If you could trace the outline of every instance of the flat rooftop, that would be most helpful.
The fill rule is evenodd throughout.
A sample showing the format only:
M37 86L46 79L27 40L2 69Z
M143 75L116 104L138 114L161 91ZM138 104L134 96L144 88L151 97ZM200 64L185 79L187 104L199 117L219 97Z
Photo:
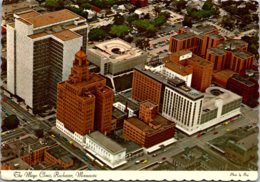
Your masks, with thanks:
M130 44L122 39L117 38L115 39L108 40L97 44L92 48L87 51L89 51L94 53L101 57L107 58L113 62L118 62L123 61L137 57L145 53L140 49L136 47L134 47Z
M208 33L214 31L218 29L214 26L212 25L198 25L200 26L193 27L189 30L197 35Z
M192 74L193 70L192 66L191 65L187 65L185 66L181 64L181 60L180 63L169 61L169 59L165 58L164 61L165 67L183 76L186 76Z
M144 63L140 65L136 66L135 69L147 76L155 80L176 91L193 100L197 100L198 99L203 98L203 94L201 92L194 89L190 87L184 86L183 85L179 87L173 85L168 82L168 80L169 78L160 73L155 73L149 70L145 69ZM175 79L177 79L176 77Z
M23 19L27 19L33 17L41 15L41 14L34 10L28 10L30 11L19 12L14 14L16 15Z
M228 39L230 40L225 40L223 43L219 44L218 48L226 50L235 50L248 46L248 43L240 39Z
M207 67L208 66L214 66L212 65L214 64L209 61L201 57L194 54L193 54L191 58L189 59L191 63L192 62L194 64Z
M112 116L117 119L123 118L124 117L128 115L124 112L123 112L117 108L115 107L113 107Z
M120 145L108 137L98 131L93 131L95 132L90 133L88 136L96 142L96 143L109 151L110 151L115 154L118 153L125 151L126 149L124 148Z
M258 135L259 134L255 133L253 134L252 134L236 142L236 144L245 150L248 150L255 146L257 146L258 142L257 143Z
M249 57L253 56L253 54L249 52L241 51L237 51L233 53L235 54L234 55L240 58L245 59L249 58Z
M149 136L149 134L153 134L155 132L157 133L158 131L163 130L167 126L171 126L176 124L163 117L159 114L157 114L152 122L153 123L160 126L159 128L155 129L151 127L147 124L138 118L136 117L132 117L127 119L126 121L130 123L142 131L147 133Z
M212 54L221 55L225 55L226 54L225 50L218 48L210 48L206 50L208 51L207 52Z
M53 37L54 36L64 41L70 40L81 37L82 36L78 34L69 30L64 30L59 32L53 33Z
M139 105L141 104L132 101L132 100L121 94L117 94L116 96L115 94L115 102L119 102L123 104L126 104L127 101L128 107L129 108L135 111L139 110Z
M223 39L225 38L221 36L221 35L213 33L210 33L209 36L210 38L215 39Z
M192 53L192 51L188 50L182 50L175 52L171 53L171 55L180 57L181 56Z
M232 102L237 100L242 99L242 97L230 91L220 87L216 87L210 87L206 89L204 96L202 107L203 110L210 109L208 110L212 110L216 109L216 108L215 104L217 100L221 100L223 101L223 105L225 105Z
M31 169L30 165L24 161L20 158L16 158L16 159L11 160L5 163L9 165L10 165L12 171L13 170L26 170Z
M226 70L222 70L218 72L214 73L213 72L213 77L217 78L221 78L222 79L227 80L235 74L237 73L233 71L228 69L224 69Z
M248 79L238 75L232 75L234 76L230 79L232 79L240 83L249 87L255 86L255 83L249 80Z
M196 36L195 35L195 34L191 32L184 32L186 33L182 33L172 36L174 39L183 40L188 39Z
M25 16L25 18L21 17L20 18L32 25L33 25L34 29L35 28L43 27L55 24L62 22L68 21L72 20L71 21L82 18L82 17L74 13L73 12L66 9L65 9L57 11L48 13L40 14L38 16L30 17Z
M47 150L47 152L53 156L57 159L59 159L65 162L68 162L72 160L71 158L71 154L69 152L59 145L55 146Z

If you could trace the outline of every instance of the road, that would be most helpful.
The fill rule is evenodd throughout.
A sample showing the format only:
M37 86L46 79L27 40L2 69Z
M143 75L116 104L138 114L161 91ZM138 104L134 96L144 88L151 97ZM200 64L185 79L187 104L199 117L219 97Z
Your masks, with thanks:
M220 158L221 158L228 163L232 164L234 167L235 165L229 161L224 157L218 153L210 149L209 145L207 143L212 140L227 133L227 128L231 131L243 126L254 125L252 124L258 121L257 117L258 113L257 108L253 109L249 108L246 106L243 107L241 107L242 115L240 118L233 122L231 122L227 125L225 125L221 124L221 126L212 130L208 132L204 135L198 138L197 135L187 136L187 135L175 143L166 148L165 147L166 151L161 150L161 151L156 152L157 156L156 157L152 157L152 155L146 155L139 157L132 161L130 161L125 165L119 168L119 169L126 170L139 170L144 168L147 166L151 165L153 163L162 161L162 157L166 157L166 161L167 160L171 159L171 157L183 151L187 147L191 148L192 147L197 145L198 146L213 153ZM147 159L149 163L145 164L140 163L135 165L135 161L139 160L143 160L141 159ZM219 132L215 135L214 132Z
M53 127L51 131L55 134L55 137L52 137L52 139L62 146L69 152L76 157L85 164L87 165L88 169L93 169L98 170L102 169L97 166L93 166L91 161L86 156L86 152L83 148L78 145L75 148L76 144L75 141L72 146L65 137L65 135L58 131L57 128Z
M14 139L21 136L26 135L24 134L28 133L23 130L25 129L19 128L14 130L8 131L1 133L1 139L2 143L5 142L9 141L10 140Z

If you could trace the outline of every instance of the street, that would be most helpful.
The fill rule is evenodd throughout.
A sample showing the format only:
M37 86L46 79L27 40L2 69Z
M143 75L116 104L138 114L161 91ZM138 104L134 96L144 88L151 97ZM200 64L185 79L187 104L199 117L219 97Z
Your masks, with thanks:
M187 147L191 148L197 145L198 146L213 153L224 160L228 163L234 164L232 163L220 154L210 149L210 147L207 143L212 140L227 133L227 128L231 131L244 126L252 125L253 123L258 121L256 116L258 115L258 111L256 109L252 109L248 107L241 107L242 113L243 115L235 121L231 122L227 125L220 124L221 126L214 129L208 132L204 135L198 138L197 133L196 135L188 136L187 135L183 138L179 140L175 143L164 149L165 151L161 150L155 153L158 155L156 157L152 157L152 155L145 155L128 162L127 164L119 168L119 169L126 170L139 170L145 168L153 163L162 161L163 156L164 157L168 160L173 156L183 151ZM135 165L135 161L139 160L143 160L141 159L147 159L148 163L146 164L140 163ZM213 133L217 132L217 134Z

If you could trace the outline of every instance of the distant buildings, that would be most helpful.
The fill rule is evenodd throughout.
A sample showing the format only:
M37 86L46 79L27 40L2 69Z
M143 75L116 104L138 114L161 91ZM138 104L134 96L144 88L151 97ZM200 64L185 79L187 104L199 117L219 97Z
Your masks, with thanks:
M178 33L178 34L171 37L170 40L169 50L172 52L176 52L181 50L185 50L187 49L198 55L202 57L205 57L207 49L216 46L225 40L224 39L223 37L217 34L218 32L217 28L213 26L197 26L199 27L194 27L190 29L185 28L181 28Z
M45 106L56 106L56 101L57 83L68 78L74 55L81 46L85 51L86 47L88 25L84 18L68 10L64 9L59 11L43 14L37 12L32 10L15 14L14 13L15 22L7 25L7 90L13 95L19 98L35 113L44 109Z
M84 143L85 135L95 130L98 130L105 134L111 131L112 110L113 98L114 98L112 90L106 86L106 80L101 76L94 73L90 73L88 67L88 63L86 57L86 55L82 49L76 53L75 58L69 79L65 81L58 84L57 109L57 119L56 124L57 128L63 132L68 135L79 143Z
M111 84L111 88L116 92L128 89L131 87L131 83L132 77L131 73L134 67L145 62L147 58L147 54L138 48L134 47L128 43L120 39L110 39L112 40L105 41L97 44L93 47L87 50L88 58L90 62L100 67L100 73L106 76L108 80L110 80ZM128 83L121 83L121 87L117 81L124 76L129 78L124 80Z
M164 142L174 137L175 131L175 123L174 123L170 121L158 114L158 106L149 101L145 101L140 104L139 117L132 117L125 120L123 129L123 133L124 137L126 140L130 140L146 148L152 147L153 146Z

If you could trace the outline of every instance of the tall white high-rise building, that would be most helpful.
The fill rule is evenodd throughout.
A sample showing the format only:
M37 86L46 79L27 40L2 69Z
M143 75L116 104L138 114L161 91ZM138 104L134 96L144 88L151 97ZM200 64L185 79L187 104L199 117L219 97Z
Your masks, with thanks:
M15 14L14 15L15 19L14 23L7 25L7 90L15 96L22 99L26 105L34 111L40 110L43 106L56 104L57 83L68 78L74 57L75 53L82 47L86 51L87 42L88 26L86 19L66 9L64 10L42 14L32 10Z
M204 97L202 93L190 87L186 86L185 82L175 78L176 79L169 79L168 82L168 86L165 87L164 96L163 100L162 115L168 119L169 119L176 122L176 127L184 132L189 134L190 133L199 129L200 120L201 116L201 112L203 97Z

